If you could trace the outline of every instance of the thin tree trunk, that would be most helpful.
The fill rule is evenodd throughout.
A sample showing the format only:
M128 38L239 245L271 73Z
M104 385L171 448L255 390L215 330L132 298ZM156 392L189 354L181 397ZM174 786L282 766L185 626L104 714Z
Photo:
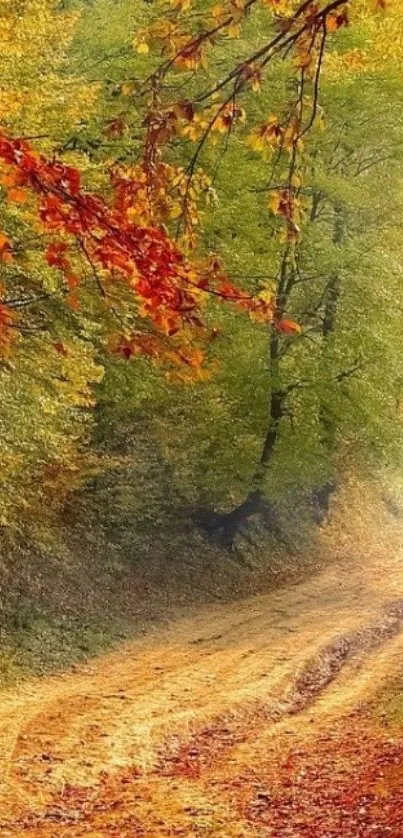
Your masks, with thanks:
M261 454L256 468L252 477L250 491L244 500L236 507L228 513L211 513L204 516L203 527L212 535L216 534L223 545L231 549L236 535L254 515L260 514L266 527L279 534L279 530L274 509L270 503L264 496L262 488L267 471L273 459L281 421L284 414L284 401L287 393L276 386L271 386L269 395L268 414L268 426L263 442ZM270 377L272 382L278 382L280 352L279 337L275 331L271 329L269 349L269 357Z
M260 459L252 479L252 485L255 491L260 491L263 480L273 457L275 446L277 441L280 424L284 414L284 408L285 392L272 384L270 390L268 415L269 419L268 426L264 440ZM270 337L270 351L269 360L271 381L278 381L279 373L279 341L278 336L273 330Z
M337 272L329 280L327 291L322 328L323 346L323 354L324 360L328 351L328 343L336 328L338 307L340 292L340 278ZM315 489L312 493L312 498L314 509L314 519L319 524L323 522L328 514L331 498L337 488L336 478L331 478L323 485ZM330 459L332 459L335 447L335 441L336 429L333 417L330 412L326 401L322 401L319 411L319 419L322 431L322 441ZM345 232L345 220L342 206L336 205L335 212L333 242L336 246L341 246L344 240Z

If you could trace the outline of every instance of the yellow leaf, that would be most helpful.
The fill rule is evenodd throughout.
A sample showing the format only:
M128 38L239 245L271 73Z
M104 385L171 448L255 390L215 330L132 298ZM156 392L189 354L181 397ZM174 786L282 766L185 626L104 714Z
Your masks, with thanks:
M219 19L225 12L224 7L221 5L216 5L211 9L210 13L212 18L215 19Z
M182 207L178 204L174 204L170 211L169 216L171 219L175 219L181 216L181 215L183 211Z
M274 293L273 289L270 289L266 288L259 293L259 299L260 299L264 302L269 304L273 301Z
M272 211L275 215L279 214L279 211L281 199L279 192L275 191L270 198L269 202L269 206Z
M122 94L125 96L129 96L133 93L135 89L135 85L132 83L126 83L122 85L121 90Z
M133 44L139 54L143 54L145 55L149 53L149 46L147 42L142 38L137 37L133 40Z
M233 23L232 25L228 27L227 32L229 38L235 39L239 37L241 30L241 28L239 24Z

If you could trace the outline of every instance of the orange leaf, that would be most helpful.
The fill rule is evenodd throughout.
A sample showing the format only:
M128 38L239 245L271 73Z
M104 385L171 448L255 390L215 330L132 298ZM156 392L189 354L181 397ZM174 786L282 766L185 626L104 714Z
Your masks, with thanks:
M10 263L13 259L12 255L11 246L10 242L8 238L5 234L0 232L0 259L6 263Z
M294 321L289 319L284 319L276 322L275 325L277 330L287 335L294 335L298 334L302 332L301 326Z
M74 293L70 293L67 297L67 302L70 307L73 311L77 311L80 307L80 303L78 298Z
M22 204L26 202L28 197L26 191L20 188L11 188L8 192L8 198L12 201Z
M9 240L7 236L3 233L0 232L0 251L4 249L4 247L9 245Z
M329 33L334 33L343 26L348 24L348 17L347 8L338 13L335 12L328 14L326 18L326 31Z
M9 173L5 173L1 175L0 179L1 185L8 189L15 187L18 180L18 172L14 173L10 172Z
M75 275L71 274L66 277L66 278L69 289L72 290L78 286L80 282L80 278Z

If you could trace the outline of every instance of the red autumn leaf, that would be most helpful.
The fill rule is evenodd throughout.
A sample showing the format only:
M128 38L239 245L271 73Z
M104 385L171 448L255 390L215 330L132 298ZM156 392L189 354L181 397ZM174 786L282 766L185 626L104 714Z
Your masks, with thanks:
M57 353L65 357L68 355L68 351L63 343L58 341L58 342L53 343L53 346Z
M12 183L31 191L38 199L39 216L46 229L55 237L44 254L47 264L62 271L69 289L66 302L74 311L79 308L79 300L75 292L79 279L74 262L77 253L84 254L92 274L108 272L108 281L127 284L140 315L150 319L157 330L172 339L183 329L205 330L205 324L200 316L200 288L213 293L245 310L253 311L256 306L251 295L228 282L216 257L200 270L192 264L164 228L135 223L129 209L136 209L136 200L140 203L139 215L142 219L146 173L140 166L134 177L131 172L112 173L112 196L106 200L100 194L87 192L81 186L80 174L76 169L36 153L26 141L12 139L0 134L0 159L7 165ZM167 354L161 335L157 337L138 337L120 346L119 352L125 357L135 354L145 354L152 357ZM2 260L11 259L11 250L6 237L0 252ZM196 367L203 361L198 352L183 362ZM189 119L192 115L191 106L183 102L180 109ZM180 355L176 349L169 359L176 364Z
M0 326L7 327L11 327L16 320L16 316L15 312L6 305L0 302Z
M219 286L218 293L224 298L230 300L236 300L240 295L240 291L229 282L224 282Z
M289 335L294 335L298 334L302 332L301 326L294 321L289 319L283 319L279 321L276 321L275 325L276 329L284 334Z
M69 289L72 290L77 287L80 283L80 278L73 274L67 274L66 279Z
M51 243L47 249L45 256L47 262L49 266L52 266L62 268L66 265L65 255L67 251L67 245L64 243Z

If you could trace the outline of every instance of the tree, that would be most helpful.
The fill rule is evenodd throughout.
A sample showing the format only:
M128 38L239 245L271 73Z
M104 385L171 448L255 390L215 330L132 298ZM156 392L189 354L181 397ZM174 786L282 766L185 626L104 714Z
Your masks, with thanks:
M4 532L21 531L27 523L40 526L57 511L68 493L82 481L90 464L85 455L92 423L93 387L102 375L102 369L94 358L94 329L84 319L79 325L73 311L66 309L63 295L57 296L51 269L42 258L46 243L25 194L17 183L13 190L3 171L0 235L0 379L1 397L0 420L1 437L0 526ZM77 13L62 13L54 0L26 0L16 3L0 2L2 33L1 73L2 81L0 98L2 131L14 136L30 137L49 153L62 148L73 129L77 130L84 114L94 112L98 91L85 83L83 78L69 62L68 54L79 18ZM11 192L9 202L4 201L6 192Z
M250 88L258 90L266 66L290 56L291 79L298 85L282 116L270 118L267 124L259 127L256 140L278 148L275 169L287 165L283 181L273 194L273 205L283 222L290 252L298 239L300 177L298 169L303 140L317 117L320 73L328 37L348 22L347 5L340 0L318 6L310 2L286 4L280 15L269 2L264 18L269 36L267 42L205 91L195 90L187 101L166 101L165 85L170 74L193 73L205 59L204 53L216 44L238 35L244 21L253 13L256 0L211 8L197 20L196 32L189 32L170 17L135 35L135 45L140 54L148 53L150 36L162 45L164 59L140 86L140 94L147 97L143 151L137 165L128 170L114 164L111 169L112 205L98 193L85 192L78 170L34 152L28 143L3 135L1 157L6 168L3 180L11 200L26 202L28 193L39 197L32 208L38 212L45 234L61 232L61 241L51 241L46 257L50 265L64 272L69 300L76 308L79 300L75 289L85 265L109 313L125 322L118 348L128 355L141 350L153 355L164 354L165 341L187 328L204 327L198 313L202 299L212 293L250 310L253 316L269 320L279 331L298 332L298 325L284 319L281 300L256 299L227 282L216 259L205 264L190 263L184 251L195 246L194 229L198 222L197 197L211 188L208 179L196 168L207 140L216 133L229 136L237 124L244 122L245 114L237 99ZM187 168L162 160L162 148L183 135L197 142ZM197 367L202 356L200 348L190 355L185 342L176 347L174 340L167 356L174 365L178 359L191 367ZM124 316L132 294L142 305L133 312L152 319L153 333L145 333ZM121 136L128 124L122 113L107 123L108 136ZM3 301L3 331L10 334L13 302ZM11 245L6 235L2 246L3 262L11 259ZM131 97L137 84L129 81L121 86L122 95ZM168 223L176 220L179 247L173 242ZM123 280L130 298L115 300ZM174 4L181 13L189 5L181 3ZM105 281L113 286L111 295L105 287Z
M130 72L117 80L105 79L105 123L101 135L93 120L77 127L59 143L59 159L49 155L48 136L35 148L32 142L3 132L0 143L4 188L11 214L0 239L5 287L1 311L3 351L7 352L13 337L40 328L48 333L59 355L66 351L64 336L72 331L100 348L110 343L122 358L146 354L167 370L172 379L204 379L205 358L216 355L217 330L211 323L207 303L215 314L217 300L249 313L260 337L269 330L268 423L260 459L248 469L250 490L228 519L219 517L219 527L229 532L258 506L274 515L264 496L266 481L275 479L280 442L297 412L303 436L314 414L315 442L329 423L328 403L315 384L343 383L355 373L350 366L334 369L332 348L321 353L320 372L306 380L311 334L320 325L321 343L332 344L331 328L323 326L323 307L333 305L327 276L325 294L320 276L310 283L312 304L306 311L306 289L299 274L309 268L315 247L306 247L304 234L316 221L314 203L323 199L314 179L324 172L326 141L317 129L323 116L319 100L320 80L330 45L330 66L351 67L352 61L347 25L350 11L357 16L354 32L371 22L375 6L362 2L296 3L236 2L221 5L199 3L189 12L188 2L164 4L166 15L135 30ZM267 171L256 206L266 210L264 230L271 229L270 272L231 281L216 248L208 247L209 230L202 234L203 209L212 214L219 192L216 186L233 147L248 155L258 152ZM35 228L35 245L31 252L28 241ZM18 296L14 297L16 269L19 277ZM334 433L327 457L333 459ZM324 267L332 263L325 252Z
M220 231L220 246L232 275L248 262L247 278L255 294L262 286L270 296L281 297L291 329L270 331L270 366L263 356L262 327L250 334L226 324L225 332L236 346L231 355L218 341L220 355L229 358L232 370L207 387L210 395L190 396L189 413L182 406L187 397L179 396L178 410L183 422L163 445L180 476L193 471L196 486L226 506L235 501L229 515L212 516L208 524L221 530L224 540L231 542L239 525L260 509L271 527L276 526L277 500L295 503L295 497L314 497L321 518L337 473L349 463L353 450L356 463L369 455L371 463L396 456L401 442L401 426L395 403L398 398L400 356L395 344L401 325L399 281L379 241L379 231L394 241L394 253L399 253L398 177L401 100L395 74L399 43L387 70L389 87L385 88L385 64L380 75L379 58L368 60L361 48L367 37L367 22L355 27L355 43L348 31L341 53L333 52L325 66L324 99L327 127L323 134L320 125L302 151L303 181L297 186L303 206L302 235L284 247L275 231L283 225L275 184L265 182L266 159L260 167L255 156L250 163L244 138L247 131L254 150L274 154L278 141L245 127L243 136L232 135L214 184L225 205L215 209L216 220L207 225L206 244L216 243L212 227ZM395 210L386 217L384 204L374 205L379 177L384 177ZM380 99L395 102L387 123L380 124L378 116ZM203 164L214 171L217 148L203 149ZM379 302L379 270L391 292ZM254 233L243 216L247 206L251 218L262 218ZM256 183L256 198L244 193L249 183ZM381 427L378 411L380 398L386 404ZM300 336L296 335L295 322L304 327ZM281 78L274 87L281 99ZM272 222L265 207L269 196ZM267 230L271 228L275 235L268 243ZM276 271L278 257L285 273ZM266 392L269 406L267 413L263 398ZM268 107L261 93L261 109ZM259 433L263 439L259 456ZM338 74L343 67L343 85ZM393 367L395 375L385 375Z

